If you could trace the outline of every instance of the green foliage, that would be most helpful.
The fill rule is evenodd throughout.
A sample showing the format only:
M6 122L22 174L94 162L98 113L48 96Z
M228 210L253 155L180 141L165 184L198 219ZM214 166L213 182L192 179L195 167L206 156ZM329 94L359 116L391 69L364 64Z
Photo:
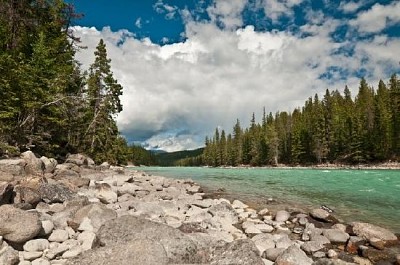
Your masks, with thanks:
M272 114L266 115L265 108L261 124L257 124L253 113L249 128L242 129L238 120L233 129L233 135L229 134L226 141L217 141L219 134L218 128L213 139L206 138L206 145L202 158L203 165L212 166L225 166L250 165L255 166L284 164L303 165L328 162L337 163L365 163L389 160L398 160L400 156L400 80L393 74L387 86L380 80L377 92L367 84L366 79L361 79L358 93L353 101L349 88L345 87L343 95L338 91L327 91L321 101L317 95L307 100L302 108L295 109L292 113L282 112L276 113L275 118ZM226 153L226 159L215 159L218 155Z
M120 137L114 117L123 109L119 97L122 93L122 88L113 77L110 67L110 61L107 57L106 48L103 41L100 42L95 53L95 61L92 65L87 80L76 62L74 58L77 39L73 37L69 29L71 21L79 16L74 13L72 6L61 0L43 1L20 1L2 0L0 4L0 141L0 155L4 154L8 155L29 149L41 155L53 156L62 159L67 153L82 152L93 157L96 162L128 163L128 149L126 141Z
M204 147L199 149L182 151L166 153L167 152L162 152L155 154L155 157L157 161L157 164L161 166L199 166L203 164L202 158L202 154L204 154Z

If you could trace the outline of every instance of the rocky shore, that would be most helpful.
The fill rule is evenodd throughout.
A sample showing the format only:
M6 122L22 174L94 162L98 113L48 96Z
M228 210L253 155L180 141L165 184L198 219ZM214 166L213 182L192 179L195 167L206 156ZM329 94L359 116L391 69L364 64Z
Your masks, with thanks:
M97 264L119 265L130 264L275 264L279 265L344 264L400 264L400 246L399 237L390 231L372 224L357 222L350 224L342 224L326 209L315 209L309 212L267 209L255 210L238 200L217 199L207 198L200 187L191 180L177 180L109 166L107 162L97 167L91 159L82 155L71 155L64 164L58 164L54 159L38 158L31 152L24 152L20 159L0 159L0 265Z

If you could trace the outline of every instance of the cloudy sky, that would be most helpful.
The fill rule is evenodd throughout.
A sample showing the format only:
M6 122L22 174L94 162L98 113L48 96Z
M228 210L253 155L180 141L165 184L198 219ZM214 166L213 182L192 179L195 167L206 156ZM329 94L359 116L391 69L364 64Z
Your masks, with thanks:
M237 118L247 127L253 111L260 118L264 106L268 112L289 111L303 105L305 100L316 93L323 95L327 88L342 91L347 84L354 95L357 91L360 77L365 77L371 85L376 86L379 79L387 81L391 74L400 72L400 1L373 1L369 0L347 1L320 0L106 0L86 1L82 0L70 0L75 6L77 11L84 14L84 18L75 22L74 31L87 48L78 52L77 57L85 69L94 59L93 51L100 38L105 40L114 74L124 89L122 99L124 110L118 117L118 125L122 134L131 142L141 143L148 148L172 151L202 147L206 135L211 135L217 126L230 132Z

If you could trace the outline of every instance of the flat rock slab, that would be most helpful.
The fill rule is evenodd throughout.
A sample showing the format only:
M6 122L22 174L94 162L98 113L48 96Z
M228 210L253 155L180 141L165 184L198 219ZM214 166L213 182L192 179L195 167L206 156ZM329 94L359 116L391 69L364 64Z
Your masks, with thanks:
M137 239L137 240L118 245L111 245L107 246L84 252L83 254L66 262L67 265L90 265L94 264L101 265L133 265L154 264L161 265L168 264L168 258L164 247L159 243L153 240L147 239Z
M259 252L255 245L251 240L247 239L240 239L242 240L237 240L229 244L225 247L217 250L214 254L213 260L209 263L212 265L228 265L232 264L251 265L264 265L263 259L259 256Z
M166 251L169 263L201 263L202 259L197 254L197 246L190 238L180 231L169 226L133 216L123 216L116 219L106 222L99 230L97 234L100 244L109 245L119 245L123 248L126 243L141 239L149 239L160 243Z
M370 240L373 238L379 239L385 241L393 241L397 240L397 236L395 234L388 230L384 228L374 225L367 223L358 222L354 222L353 225L353 230L356 235L365 239Z

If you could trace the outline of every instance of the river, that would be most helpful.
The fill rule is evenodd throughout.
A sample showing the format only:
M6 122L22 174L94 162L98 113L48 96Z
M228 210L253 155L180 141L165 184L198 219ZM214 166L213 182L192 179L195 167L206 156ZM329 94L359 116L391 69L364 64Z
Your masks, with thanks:
M268 208L267 199L273 198L283 205L299 206L304 209L309 209L326 205L335 210L335 215L347 222L356 221L369 222L389 228L400 234L400 170L352 170L334 169L330 170L314 169L252 168L212 168L190 167L141 167L136 169L150 174L180 179L190 178L211 192L221 188L225 189L227 194L233 194L239 199L249 202L265 202L264 206Z

